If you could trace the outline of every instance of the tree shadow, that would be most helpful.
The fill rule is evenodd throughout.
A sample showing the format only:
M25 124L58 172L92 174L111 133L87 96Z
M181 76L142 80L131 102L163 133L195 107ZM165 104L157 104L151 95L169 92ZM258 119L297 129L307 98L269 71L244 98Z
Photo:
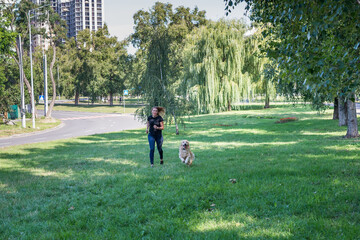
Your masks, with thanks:
M0 173L0 213L1 225L0 235L4 238L20 238L24 232L26 238L79 238L182 239L251 239L330 238L355 236L360 231L354 227L359 223L359 193L358 187L359 152L356 141L341 140L338 134L329 133L335 123L328 120L312 119L277 125L273 119L257 119L237 117L232 114L222 114L219 118L205 117L194 118L181 136L172 135L173 126L168 126L164 134L165 166L156 165L153 169L149 167L147 138L143 130L136 130L82 137L70 140L54 142L44 146L37 144L10 149L0 153L1 168ZM189 168L180 163L178 156L178 146L183 138L188 138L196 158L193 166ZM229 178L236 179L236 183L230 183ZM230 126L219 126L219 122Z

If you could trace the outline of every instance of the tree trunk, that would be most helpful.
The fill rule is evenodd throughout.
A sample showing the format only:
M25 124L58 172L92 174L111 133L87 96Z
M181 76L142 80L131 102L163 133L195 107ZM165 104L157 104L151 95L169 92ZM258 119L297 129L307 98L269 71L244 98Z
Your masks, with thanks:
M56 47L53 43L53 56L52 61L50 65L50 76L52 83L53 91L52 102L51 102L47 113L46 118L51 118L52 111L55 103L56 97L56 85L55 80L53 74L53 69L56 59Z
M78 89L76 89L75 96L75 105L78 106L79 104L79 96L80 94Z
M228 111L231 111L232 110L231 105L231 100L228 100L228 106L227 107Z
M5 123L6 119L8 119L8 114L6 110L3 115L1 117L1 123Z
M267 109L265 108L270 108L270 98L266 93L265 100L265 104L264 108Z
M26 86L27 87L30 98L31 100L32 92L31 86L27 78L26 77L25 73L24 72L23 77L24 81ZM34 107L33 111L35 112L35 118L38 118L38 115L36 109L35 103L34 102ZM18 65L20 69L20 63L18 59L14 56L13 57L13 58ZM16 49L18 57L20 53L19 54L19 49L17 43L16 45ZM35 102L35 99L34 100Z
M338 120L339 118L339 106L338 97L335 97L334 102L334 107L333 116L333 120Z
M346 103L344 99L344 97L339 97L338 101L339 107L339 126L346 126L347 124L347 108Z
M348 99L347 102L347 133L345 137L348 138L355 138L359 136L358 131L357 115L356 110L356 103ZM355 99L355 94L351 94L353 95L351 97Z
M28 89L29 95L31 100L32 93L31 86L28 81L24 73L23 79L24 77L24 81ZM35 114L35 118L38 118L38 113L37 115L36 106L34 102L34 109L33 110ZM34 101L35 101L35 95L34 97Z
M113 94L114 93L110 92L110 106L113 106Z
M178 125L176 120L176 116L174 112L172 114L174 118L175 125L176 129L176 135L179 135L179 130Z

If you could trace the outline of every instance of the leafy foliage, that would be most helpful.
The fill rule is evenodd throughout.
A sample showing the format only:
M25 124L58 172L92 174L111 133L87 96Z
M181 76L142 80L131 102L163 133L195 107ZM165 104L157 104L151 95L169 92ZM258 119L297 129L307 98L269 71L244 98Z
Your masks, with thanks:
M63 54L62 60L63 64L61 72L65 75L63 81L69 83L64 86L66 91L67 96L73 96L74 91L76 104L78 104L80 93L91 97L93 104L97 96L106 96L110 95L111 100L114 94L119 93L124 89L124 82L129 70L130 60L128 55L125 49L126 41L119 42L116 37L110 36L107 26L104 24L104 28L100 29L95 32L86 29L78 33L77 39L71 39L66 43L66 47L61 50ZM112 100L109 102L112 104Z
M141 52L137 56L143 59L145 66L141 80L141 87L143 94L148 106L137 112L139 117L145 119L150 113L152 106L164 106L169 114L164 118L168 120L173 117L176 125L176 116L183 115L186 108L185 101L177 97L177 87L179 84L181 70L183 65L180 53L181 53L183 42L186 36L193 29L206 23L205 12L197 9L191 10L182 6L177 8L173 11L171 4L166 4L158 2L148 11L140 10L134 16L135 32L132 36L132 41L135 46L139 48Z
M8 111L9 106L15 102L14 95L15 91L14 86L6 77L5 70L6 63L10 60L6 57L12 54L12 48L14 47L16 34L9 29L11 24L11 15L7 12L5 10L3 6L3 1L0 1L0 63L1 61L0 68L0 114Z
M227 110L231 110L231 106L233 102L238 102L243 98L249 98L251 94L251 82L248 73L243 74L242 70L245 64L245 45L244 34L246 30L246 25L238 21L229 21L221 20L217 22L211 22L207 25L196 30L188 37L183 55L185 64L184 71L183 92L186 98L192 101L195 104L197 113L210 113Z
M311 99L315 106L321 106L325 100L333 99L338 96L344 97L348 100L354 100L354 94L358 90L360 70L360 5L358 1L334 0L325 1L319 0L313 1L307 0L303 1L279 0L272 1L250 0L244 0L248 5L252 20L268 27L263 36L269 37L268 44L262 48L277 64L279 71L278 80L283 89L299 91L305 98ZM225 0L227 11L243 0Z
M247 72L250 77L252 82L254 86L253 91L258 94L264 95L265 99L265 108L270 108L270 98L275 98L277 93L274 81L275 75L277 70L274 63L271 59L267 58L265 54L261 51L260 47L266 44L267 38L262 35L264 29L258 26L256 32L246 38L245 43L245 63L243 68L243 72Z

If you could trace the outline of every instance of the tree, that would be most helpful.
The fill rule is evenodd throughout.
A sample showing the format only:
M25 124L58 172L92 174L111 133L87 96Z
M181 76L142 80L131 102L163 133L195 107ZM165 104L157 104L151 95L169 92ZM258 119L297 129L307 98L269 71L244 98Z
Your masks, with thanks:
M65 37L65 22L60 19L59 15L54 12L51 6L47 6L36 10L36 24L31 24L32 32L33 35L41 35L44 39L48 39L52 48L52 60L50 64L50 77L52 81L53 96L53 100L50 105L49 109L47 113L47 117L51 117L51 113L55 102L56 92L56 84L53 75L53 69L56 59L56 45L60 45ZM12 32L16 32L22 36L22 42L21 42L24 59L24 66L30 67L28 55L23 53L28 52L29 46L31 40L28 38L29 28L28 24L29 18L29 10L40 7L30 1L23 0L19 2L15 1L4 10L5 13L12 17L9 26ZM30 97L32 93L31 86L26 75L30 74L30 69L24 69L24 81ZM19 48L16 44L16 56L14 53L10 55L19 66ZM43 24L48 27L48 31L45 27L35 27ZM36 109L34 109L35 113Z
M198 113L211 113L221 111L230 111L232 103L238 102L243 98L249 98L252 85L248 74L243 74L243 68L245 64L245 43L244 34L247 28L244 23L237 21L229 21L221 20L217 22L210 22L208 26L201 27L195 31L189 36L184 53L185 62L184 75L184 83L183 87L186 98L190 99L196 103Z
M264 49L270 58L274 59L278 65L283 83L303 85L305 90L311 93L313 103L317 104L323 100L339 98L339 109L345 109L341 104L346 102L347 116L347 138L358 137L357 121L355 103L355 94L358 90L360 70L360 33L359 29L360 15L360 4L357 0L345 1L330 0L326 1L317 0L313 1L308 0L304 1L279 0L273 1L245 0L248 4L248 9L251 14L251 19L256 22L265 24L270 27L264 34L269 36L269 48ZM243 0L225 0L227 11ZM340 119L343 114L338 114Z
M122 92L123 89L125 89L124 84L127 68L127 62L129 62L128 55L125 47L127 43L126 41L118 42L116 37L111 37L108 31L107 25L104 25L104 28L100 29L93 34L93 45L94 43L93 55L97 63L95 72L96 78L101 84L100 88L103 89L104 94L109 95L110 99L110 105L113 106L113 98L114 94Z
M66 42L65 52L69 57L69 59L72 64L69 65L67 69L63 69L74 77L70 80L69 84L73 86L73 89L75 93L75 105L78 105L79 103L80 94L84 93L88 87L91 82L94 81L92 90L95 92L99 89L95 88L96 84L95 77L96 79L95 71L96 61L91 52L93 48L92 38L91 33L89 29L85 29L78 32L76 42L74 38L73 38Z
M204 11L200 11L196 8L190 12L190 8L179 7L173 12L171 4L167 4L156 2L154 6L148 11L139 10L134 16L135 32L132 36L133 45L139 48L142 54L146 67L142 76L141 87L144 97L148 105L136 113L139 117L145 119L150 113L152 106L164 106L173 118L176 126L176 131L178 135L177 116L184 114L182 105L183 101L176 96L176 86L180 79L180 72L183 64L179 56L185 36L193 29L206 23ZM168 121L169 117L164 119Z
M257 31L253 34L247 37L245 41L245 57L244 62L243 71L248 73L254 86L255 93L259 93L265 97L265 103L264 108L270 108L270 98L276 97L276 90L274 82L273 82L276 71L273 61L266 57L264 53L260 51L259 46L266 44L266 39L262 35L263 28L257 26Z
M3 16L5 16L8 20L3 22L6 24L5 30L14 34L22 36L20 44L24 47L22 47L24 59L23 63L26 65L27 63L27 54L24 54L25 49L23 48L28 46L29 40L27 39L28 31L27 17L27 13L29 9L33 8L34 4L28 1L22 1L19 2L15 1L12 3L5 4L5 1L1 1L1 5L2 7L1 11ZM7 51L4 53L6 58L11 58L17 65L20 70L20 62L19 60L20 52L18 44L11 45L7 45L7 41L3 41L4 45L8 50L15 46L16 52L11 51ZM32 93L31 86L26 76L26 69L24 69L24 82L29 94L30 97ZM12 66L12 61L6 61L4 62L8 67ZM8 81L8 83L16 83L11 80Z
M56 14L51 6L50 5L47 9L49 15L48 21L49 31L46 36L50 41L50 43L52 50L52 58L49 69L50 76L52 84L52 100L49 107L48 111L46 115L47 118L51 118L52 110L54 106L56 98L56 84L53 72L54 71L54 67L56 60L57 46L63 44L63 41L66 37L66 24L64 20L62 20L58 14Z
M12 65L9 65L9 64L5 62L8 60L1 60L0 65L0 116L1 114L3 119L3 117L7 118L7 112L9 111L10 105L18 104L20 101L20 91L18 87L18 69L13 68L16 66ZM3 66L7 66L6 68Z
M10 30L11 22L11 14L5 9L3 1L0 1L0 52L0 58L3 59L5 58L5 55L11 54L12 50L10 49L15 46L15 42L16 34Z
M141 86L142 78L146 69L145 58L143 51L139 49L135 54L135 56L129 55L128 58L128 62L127 69L128 69L126 78L125 83L125 84L128 88L133 89L132 94L134 95L138 95L138 96L143 94L143 90Z
M4 66L6 66L9 60L7 56L12 55L12 49L15 45L15 40L16 36L14 32L10 31L11 20L11 16L8 12L4 11L4 5L0 3L0 63L1 61L0 68L0 114L4 115L9 110L9 106L14 103L14 93L13 84L8 84L10 83L7 78L5 74L5 70Z

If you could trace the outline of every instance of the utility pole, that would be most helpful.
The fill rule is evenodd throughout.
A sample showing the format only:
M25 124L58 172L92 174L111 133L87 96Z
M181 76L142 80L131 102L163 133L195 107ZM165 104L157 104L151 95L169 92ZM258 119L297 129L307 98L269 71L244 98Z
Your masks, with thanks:
M31 97L32 109L32 116L33 128L35 128L35 103L34 96L33 77L33 73L32 54L32 44L31 29L31 25L30 21L31 17L31 11L33 11L35 15L36 14L36 10L38 10L45 7L50 6L50 4L47 4L40 7L34 9L30 9L28 12L28 24L29 32L30 50L30 57L31 75L31 85L32 93ZM45 117L46 115L47 109L46 111L45 109ZM44 57L44 53L43 51L43 55Z
M59 97L59 101L61 99L60 92L60 84L59 86L60 82L59 77L60 79L59 74L59 63L58 65L58 85Z
M30 58L31 76L31 100L32 108L31 106L32 112L32 125L34 129L35 127L35 106L34 95L33 72L32 54L32 43L31 26L30 20L31 16L31 10L29 10L28 15L28 21L29 33L29 37L30 53L29 51Z
M21 113L22 127L25 128L26 128L25 110L25 104L24 87L24 81L23 76L24 78L23 65L23 64L22 48L21 37L20 34L18 40L19 52L19 56L20 74L20 82L21 100Z
M44 116L46 117L48 109L48 99L47 82L47 57L45 53L43 57L44 65Z

